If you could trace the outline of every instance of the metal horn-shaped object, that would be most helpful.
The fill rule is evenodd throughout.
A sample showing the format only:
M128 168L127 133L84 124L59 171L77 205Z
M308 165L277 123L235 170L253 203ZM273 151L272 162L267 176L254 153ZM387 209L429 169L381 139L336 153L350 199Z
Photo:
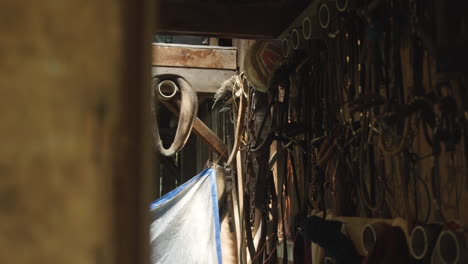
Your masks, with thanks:
M153 77L152 98L152 109L154 132L153 130L154 144L156 149L162 154L166 156L170 156L180 151L186 143L191 133L192 127L197 115L198 107L198 99L189 82L180 76L176 75L157 75ZM157 121L156 104L158 99L165 101L173 99L179 90L180 92L180 111L178 124L174 140L168 149L164 148L160 136Z

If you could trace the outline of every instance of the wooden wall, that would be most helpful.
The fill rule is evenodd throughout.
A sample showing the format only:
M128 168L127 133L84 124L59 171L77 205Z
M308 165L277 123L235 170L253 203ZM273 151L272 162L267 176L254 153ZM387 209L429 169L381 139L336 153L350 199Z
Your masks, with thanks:
M151 1L84 1L72 0L18 1L0 1L0 33L2 37L0 44L0 136L2 144L0 152L0 263L146 263L148 258L147 241L147 207L149 198L152 155L150 138L149 101L151 46Z

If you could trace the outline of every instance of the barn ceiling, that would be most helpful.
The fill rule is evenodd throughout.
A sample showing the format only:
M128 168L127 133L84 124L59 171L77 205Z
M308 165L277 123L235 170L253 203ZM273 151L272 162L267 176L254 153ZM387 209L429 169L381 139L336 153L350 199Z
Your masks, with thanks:
M251 0L235 1L237 0L225 1L177 0L164 0L159 2L159 15L157 23L158 27L158 34L183 34L226 37L237 38L275 38L279 36L283 30L289 26L297 15L299 15L309 1L294 1L290 0L274 1Z

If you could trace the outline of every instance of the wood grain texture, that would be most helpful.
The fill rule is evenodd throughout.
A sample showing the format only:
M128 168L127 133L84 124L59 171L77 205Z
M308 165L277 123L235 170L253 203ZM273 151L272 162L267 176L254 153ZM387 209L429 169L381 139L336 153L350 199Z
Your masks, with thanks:
M2 93L0 97L0 137L2 141L0 152L0 263L65 263L69 264L94 263L118 263L116 253L118 249L116 241L120 241L128 256L139 263L145 263L130 246L146 239L140 233L142 220L136 226L116 225L116 216L124 218L127 223L135 223L134 219L142 219L143 194L142 188L127 189L119 211L115 210L115 186L120 185L115 172L120 168L120 179L127 178L140 184L145 180L143 174L147 169L135 171L135 167L145 168L142 161L128 160L130 154L139 160L145 151L142 120L145 116L143 94L146 82L142 76L147 74L149 94L149 69L146 74L129 75L127 84L122 78L128 57L125 52L128 28L121 28L130 18L126 4L118 1L69 1L47 0L38 2L0 1L0 30L2 37L0 44L0 85ZM117 130L131 118L136 111L143 115L125 133ZM127 102L121 95L130 90L131 82L135 101ZM137 71L150 67L150 58L147 64L133 64ZM126 232L139 233L138 237L125 236ZM150 44L145 51L143 47L140 52L150 54ZM131 1L134 6L147 1ZM135 80L140 80L137 87L133 86ZM128 115L121 115L122 111L128 111ZM138 135L134 141L128 137Z
M209 69L186 68L176 67L166 67L158 66L153 68L153 75L168 74L172 74L182 76L190 83L195 92L200 93L215 93L220 87L223 82L228 79L237 72L233 70Z
M207 46L200 46L176 44L153 44L153 58L152 62L153 66L167 66L178 67L199 68L222 69L236 70L237 65L236 60L236 48L230 48Z

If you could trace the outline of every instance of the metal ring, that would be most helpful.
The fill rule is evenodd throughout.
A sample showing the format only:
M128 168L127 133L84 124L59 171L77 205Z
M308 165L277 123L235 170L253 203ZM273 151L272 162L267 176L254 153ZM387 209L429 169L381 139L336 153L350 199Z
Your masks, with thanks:
M309 17L305 17L302 23L302 25L303 31L302 29L303 37L307 40L309 40L311 38L312 34L312 25L310 20Z
M178 86L172 81L170 80L163 80L157 84L158 95L160 99L165 100L169 100L173 98L176 95L179 90ZM170 92L167 96L166 91L170 91Z
M328 6L324 3L322 3L319 8L318 14L318 18L320 26L324 29L328 28L330 21L330 11Z

